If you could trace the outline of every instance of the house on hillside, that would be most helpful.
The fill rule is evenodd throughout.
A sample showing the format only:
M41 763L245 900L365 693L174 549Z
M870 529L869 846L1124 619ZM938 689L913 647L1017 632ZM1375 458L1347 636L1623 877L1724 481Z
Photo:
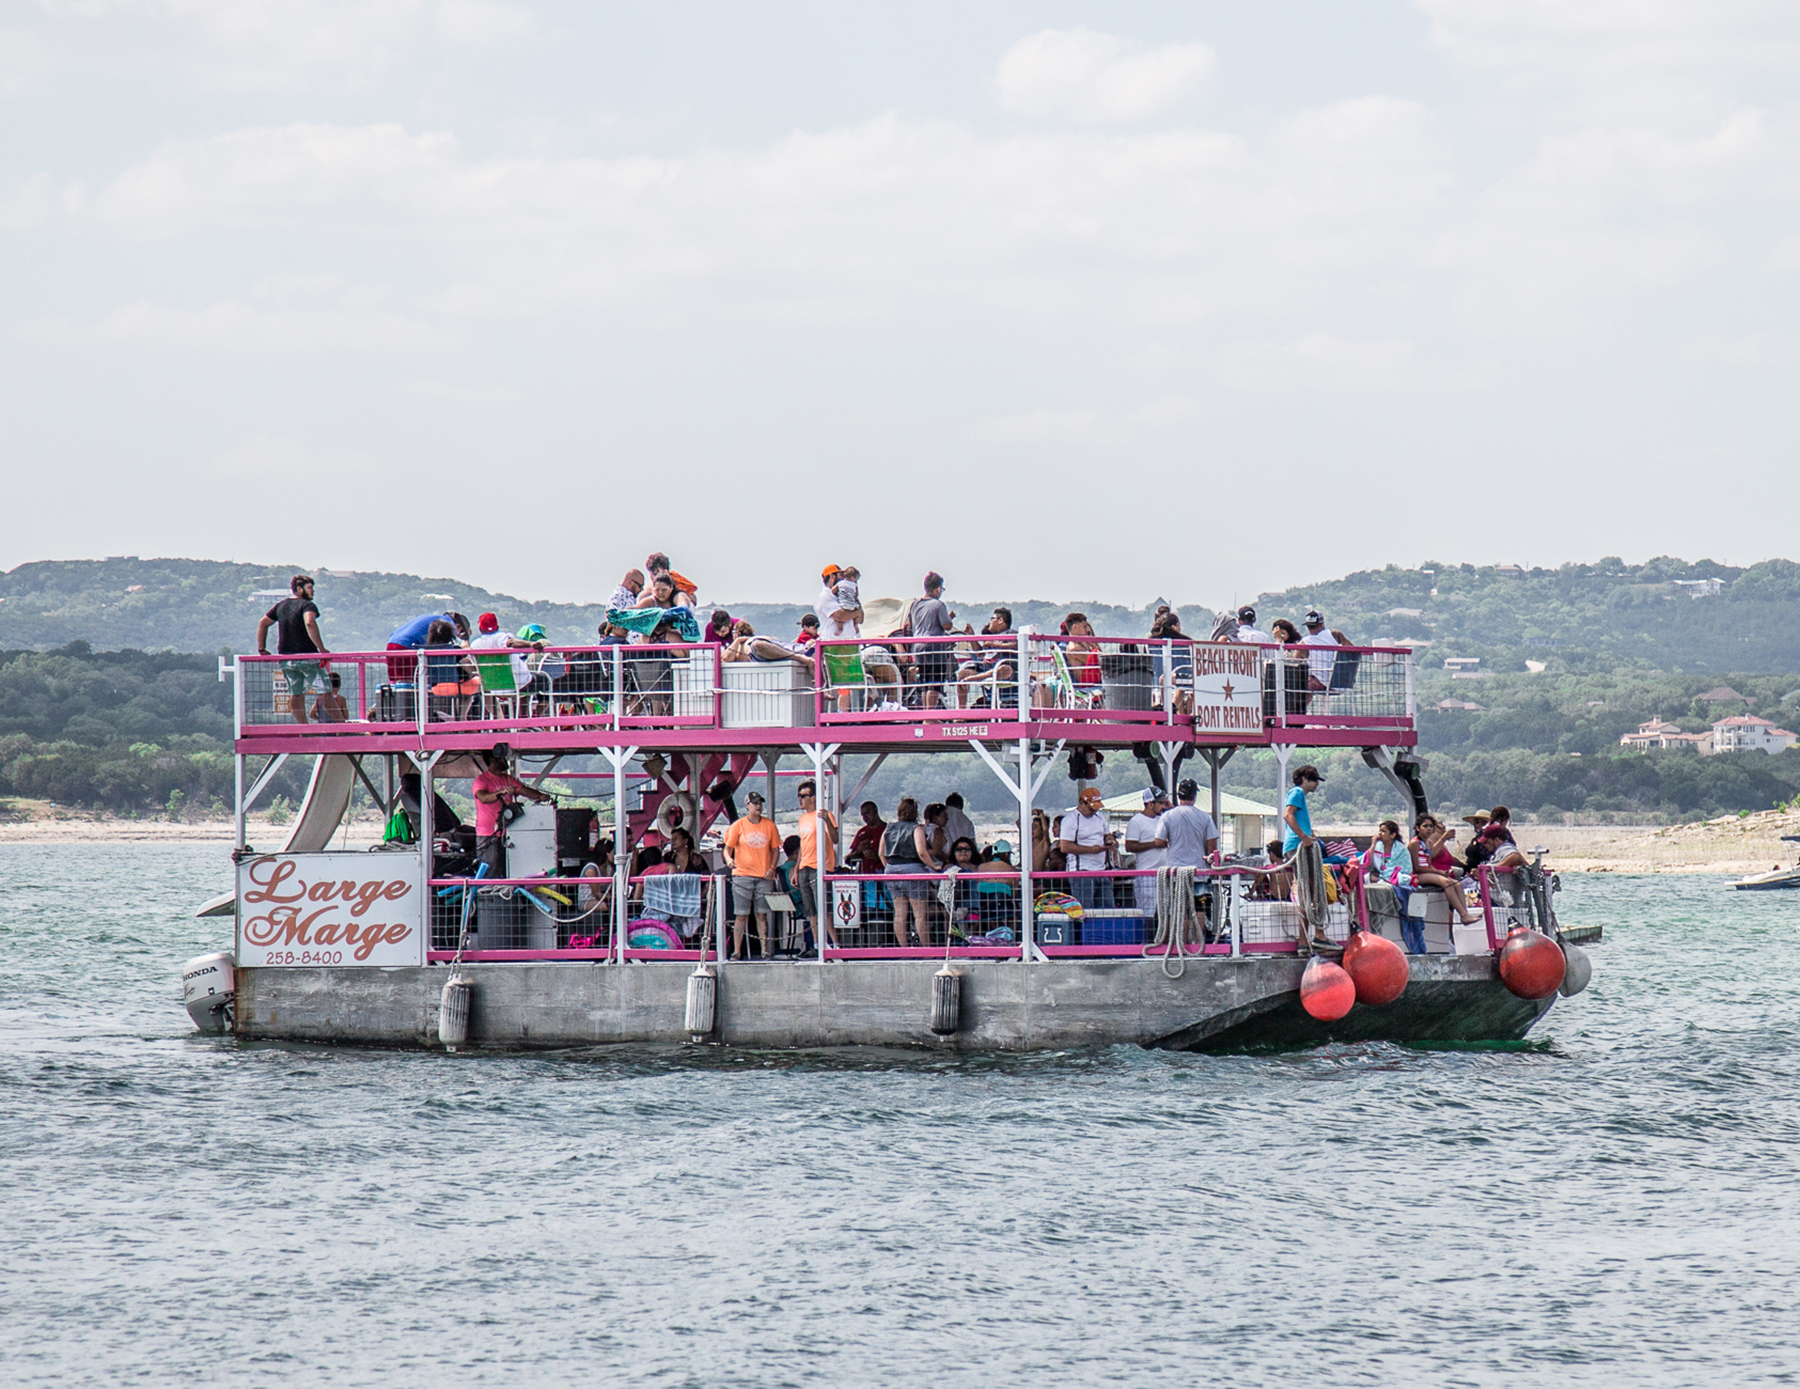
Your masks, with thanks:
M1722 578L1714 577L1696 580L1675 580L1671 582L1674 587L1687 591L1693 599L1715 596L1722 592L1725 582Z
M1701 701L1712 703L1718 703L1736 701L1747 704L1751 702L1749 698L1728 687L1720 686L1700 696Z
M1478 668L1481 662L1481 658L1473 657L1448 657L1443 664L1443 669L1450 671L1469 671Z
M1800 740L1800 735L1778 727L1768 720L1746 715L1738 715L1713 723L1711 735L1712 751L1716 753L1751 751L1779 753Z
M1683 733L1676 724L1657 718L1639 725L1637 732L1621 735L1620 746L1633 748L1641 752L1654 748L1693 746L1704 755L1712 751L1713 736L1711 732Z
M1434 707L1441 711L1483 712L1485 707L1477 703L1453 698L1448 698L1438 702Z

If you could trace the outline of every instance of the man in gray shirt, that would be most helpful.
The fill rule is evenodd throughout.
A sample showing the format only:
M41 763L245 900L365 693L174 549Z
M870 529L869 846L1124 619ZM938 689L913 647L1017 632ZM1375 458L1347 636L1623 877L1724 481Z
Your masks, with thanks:
M914 601L909 611L912 634L915 638L943 638L955 635L954 614L942 600L944 579L934 571L926 574L924 581L925 596ZM935 709L941 706L944 690L953 670L953 647L950 642L939 640L912 647L920 684L923 688L925 709ZM973 630L965 624L965 635Z
M1210 815L1195 805L1198 791L1197 783L1190 778L1180 781L1177 790L1178 804L1163 814L1158 824L1157 838L1167 842L1165 866L1199 868L1206 865L1208 858L1218 847L1219 832Z

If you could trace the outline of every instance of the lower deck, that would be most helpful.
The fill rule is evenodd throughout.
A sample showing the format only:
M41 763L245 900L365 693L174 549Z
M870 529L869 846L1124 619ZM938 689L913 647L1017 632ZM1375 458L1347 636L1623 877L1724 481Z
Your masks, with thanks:
M1047 965L1008 960L958 959L953 966L962 976L959 1026L946 1037L931 1032L933 981L943 959L798 961L727 965L719 970L713 1041L744 1047L797 1048L880 1045L976 1050L1058 1049L1123 1044L1193 1050L1310 1046L1334 1041L1461 1042L1520 1040L1551 1004L1517 999L1500 983L1491 955L1411 957L1411 982L1399 1000L1380 1008L1359 1005L1337 1023L1320 1023L1301 1010L1298 987L1306 961L1295 957L1066 959ZM477 1048L514 1049L689 1041L685 1012L690 965L676 961L609 966L566 962L462 964L459 971L472 982L468 1043ZM435 1046L446 967L239 969L233 1029L238 1038L405 1047Z

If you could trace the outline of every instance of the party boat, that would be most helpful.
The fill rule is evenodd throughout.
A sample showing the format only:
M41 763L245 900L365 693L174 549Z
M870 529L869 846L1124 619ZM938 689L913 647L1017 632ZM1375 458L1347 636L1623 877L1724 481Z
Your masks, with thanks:
M1052 775L1084 781L1096 755L1138 759L1147 779L1172 787L1189 761L1206 768L1218 824L1221 770L1243 750L1269 749L1282 777L1306 750L1353 748L1390 783L1405 815L1425 811L1410 651L1382 646L1329 648L1042 635L1028 630L976 645L970 638L834 639L793 660L728 661L717 644L646 642L505 654L380 652L229 659L235 706L235 884L201 911L233 923L229 946L184 968L184 1002L201 1030L253 1041L460 1049L560 1048L622 1043L787 1048L890 1046L1009 1051L1127 1044L1190 1050L1293 1048L1373 1040L1418 1044L1513 1043L1586 979L1587 961L1556 923L1554 873L1475 874L1480 923L1456 925L1440 891L1416 890L1408 903L1426 950L1402 955L1402 924L1355 871L1333 876L1338 900L1267 901L1267 866L1250 843L1199 867L1034 873L1030 853L982 865L973 882L922 873L932 944L899 945L890 926L896 874L816 874L804 912L777 910L776 935L791 947L803 915L833 928L811 932L810 950L771 961L730 958L731 888L714 839L752 789L775 811L784 779L806 774L837 824L889 757L973 753L1029 828ZM475 862L470 832L440 793L460 791L494 758L553 802L513 809L502 876ZM313 758L306 796L279 850L251 846L248 816L286 760ZM668 843L677 825L695 834L703 856L686 873L640 867L642 843ZM357 786L388 820L391 838L372 849L346 849L346 820ZM295 680L322 691L330 677L335 699L303 723L292 712ZM1313 947L1318 930L1346 952Z

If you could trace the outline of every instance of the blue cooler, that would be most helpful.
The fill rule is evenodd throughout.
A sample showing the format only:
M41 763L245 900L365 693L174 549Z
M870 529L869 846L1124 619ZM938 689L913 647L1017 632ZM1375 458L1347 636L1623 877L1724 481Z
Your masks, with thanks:
M1140 945L1145 942L1148 917L1134 911L1114 916L1091 911L1084 916L1081 932L1082 943L1088 945Z

